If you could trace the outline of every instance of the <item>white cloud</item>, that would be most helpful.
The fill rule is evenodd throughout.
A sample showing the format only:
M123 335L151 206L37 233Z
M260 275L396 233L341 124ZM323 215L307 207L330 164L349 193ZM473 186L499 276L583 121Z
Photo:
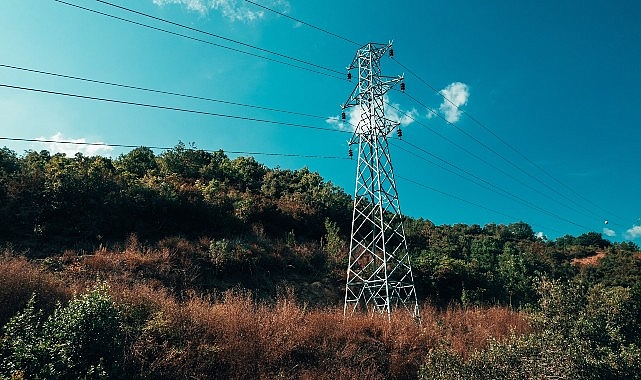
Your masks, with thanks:
M399 104L393 103L390 102L388 96L384 95L384 113L386 118L392 121L400 124L403 128L415 122L419 114L417 110L414 108L408 111L402 109ZM336 116L329 117L325 122L329 124L338 128L337 129L354 131L358 126L363 116L362 107L356 106L345 109L346 119L344 120Z
M537 232L535 235L535 237L541 240L547 240L547 239L546 235L542 232Z
M328 124L339 129L344 130L344 124L341 120L339 116L330 116L324 121Z
M345 120L338 116L331 116L326 119L326 123L327 123L341 130L345 130L354 131L358 125L361 118L362 114L360 107L354 106L344 110L345 114Z
M40 137L36 139L42 141L47 147L47 149L52 153L63 153L68 156L72 156L78 153L89 156L102 155L108 155L113 149L113 147L98 144L103 144L103 142L88 143L85 138L71 139L63 138L62 134L59 132L50 138Z
M633 240L641 237L641 225L634 225L633 227L629 229L625 232L624 237L629 240Z
M604 227L603 230L603 234L609 237L613 237L616 236L616 232L614 230Z
M197 12L204 16L211 10L221 13L223 16L232 21L252 22L265 17L265 11L245 2L242 0L153 0L154 4L161 6L169 4L176 4L181 5L189 10ZM260 2L265 6L286 13L290 7L289 2L285 0L272 0Z
M438 92L444 97L442 104L441 102L439 109L444 115L446 120L451 123L458 122L462 113L459 107L466 105L470 95L469 88L466 84L459 82L454 82ZM431 112L429 113L428 118L434 115L430 116Z
M405 127L411 124L415 121L418 116L418 111L414 108L408 111L405 111L401 109L399 104L394 103L390 103L386 95L385 97L385 106L384 111L387 118L393 121L400 123L400 127Z

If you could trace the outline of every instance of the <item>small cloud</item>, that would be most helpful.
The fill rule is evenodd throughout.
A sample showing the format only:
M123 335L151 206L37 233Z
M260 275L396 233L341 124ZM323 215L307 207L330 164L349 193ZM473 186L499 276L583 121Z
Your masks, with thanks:
M535 235L535 237L541 240L547 240L547 239L546 235L542 232L537 232Z
M445 115L445 119L449 122L452 123L458 122L462 113L460 107L466 105L470 95L469 88L466 84L459 82L454 82L438 92L445 98L439 107L439 110ZM430 116L428 113L428 119Z
M265 14L264 10L249 6L243 0L153 0L153 3L159 6L163 6L169 4L177 4L183 6L188 10L197 12L204 16L211 10L218 12L231 21L252 22L264 18ZM277 7L280 12L287 12L290 6L288 1L284 0L268 0L261 3L269 8Z
M641 237L641 225L634 225L633 227L629 229L624 233L624 237L629 240L633 240Z
M78 153L89 156L102 155L109 155L110 152L113 151L113 147L102 145L103 142L88 143L85 138L75 139L69 139L63 138L62 134L59 132L49 138L42 137L36 138L46 145L48 150L52 153L63 153L68 156L72 156Z
M360 106L354 106L344 110L346 118L343 120L337 116L333 116L326 119L326 123L334 126L342 130L349 130L354 131L359 125L364 126L367 121L363 117L363 112ZM414 108L408 111L401 109L399 104L391 103L386 95L384 98L384 113L386 118L394 122L399 123L401 127L405 127L415 122L419 112Z
M609 237L613 237L616 236L616 232L614 230L604 227L603 230L603 234Z
M326 123L331 125L332 126L338 128L336 129L344 130L345 128L344 123L339 116L329 116L325 121Z
M408 111L405 111L401 109L399 104L394 103L390 103L390 102L387 96L385 96L384 101L385 106L384 111L387 118L393 121L400 123L400 127L405 127L415 122L418 115L418 111L414 108Z
M361 121L362 113L360 107L355 106L346 109L342 112L345 112L345 118L343 121L342 117L336 116L331 116L326 119L326 123L330 124L340 130L345 130L354 131L359 124L360 119Z
M298 21L296 21L293 26L295 29L299 28L303 26L302 22Z

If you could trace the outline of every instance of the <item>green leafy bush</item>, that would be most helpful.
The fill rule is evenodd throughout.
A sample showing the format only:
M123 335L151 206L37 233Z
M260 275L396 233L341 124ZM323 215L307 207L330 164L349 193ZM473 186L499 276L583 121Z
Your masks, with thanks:
M54 313L45 319L42 312L34 309L35 296L31 298L26 308L15 316L5 325L0 343L0 376L24 376L28 378L59 379L73 379L77 378L96 379L107 378L117 372L122 355L123 341L120 312L110 298L106 285L100 285L89 292L74 298L66 306L58 305Z
M619 287L607 288L601 285L589 288L580 282L542 281L538 287L541 298L538 311L534 314L533 323L537 331L528 335L511 338L503 342L492 342L488 349L479 351L464 359L445 348L431 351L419 374L421 379L575 379L583 380L612 379L641 379L641 349L637 332L640 320L638 310L641 305L634 289Z

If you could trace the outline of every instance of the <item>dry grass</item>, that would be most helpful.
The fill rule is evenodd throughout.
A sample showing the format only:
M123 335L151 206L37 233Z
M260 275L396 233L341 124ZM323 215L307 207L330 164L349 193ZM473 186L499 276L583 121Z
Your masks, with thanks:
M588 266L598 266L600 262L606 256L606 252L600 251L593 255L582 258L575 258L571 260L571 264L577 266L581 267Z
M36 293L36 307L46 310L53 310L57 301L65 301L71 297L72 291L62 283L55 274L43 270L39 265L29 261L26 258L14 255L12 251L6 251L0 255L0 326L4 325L13 315L22 310L32 295Z
M72 259L67 261L69 268L76 271L78 275L91 281L96 278L109 279L118 282L133 284L139 283L150 284L155 287L166 286L179 293L194 285L199 275L199 270L195 262L198 256L198 248L187 240L170 238L161 241L154 247L143 246L138 240L136 236L132 235L123 248L100 248L92 255L76 256L68 255Z
M487 346L488 338L500 339L529 331L529 327L522 314L501 308L453 309L442 312L427 306L422 313L422 324L417 324L410 315L401 312L395 313L390 321L383 315L357 315L347 318L343 317L342 309L308 309L295 302L290 294L281 296L275 305L254 302L248 293L227 292L218 301L194 297L180 304L168 298L147 322L133 346L132 360L145 376L156 378L223 378L236 379L255 378L350 379L356 377L368 379L413 379L430 349L447 345L463 355Z
M298 379L415 379L430 350L439 347L446 347L464 356L487 346L489 338L500 340L510 336L527 333L530 328L523 314L504 308L450 308L443 311L425 304L421 312L421 324L417 324L411 316L402 312L394 313L390 321L383 315L355 315L344 319L342 308L309 308L297 300L291 290L282 292L275 301L269 304L255 300L249 292L229 291L217 296L204 296L192 287L189 276L195 274L199 245L207 246L207 242L191 243L178 239L168 239L151 248L142 246L133 236L121 249L100 249L92 255L79 256L70 250L61 255L62 268L54 272L44 271L41 265L7 254L0 256L0 317L3 322L23 307L34 291L45 307L50 309L56 300L66 300L77 290L83 289L99 279L107 280L111 287L112 297L124 313L127 336L125 359L126 372L146 378L163 379L189 378L196 379L271 379L275 378ZM174 284L185 287L180 293L173 288Z

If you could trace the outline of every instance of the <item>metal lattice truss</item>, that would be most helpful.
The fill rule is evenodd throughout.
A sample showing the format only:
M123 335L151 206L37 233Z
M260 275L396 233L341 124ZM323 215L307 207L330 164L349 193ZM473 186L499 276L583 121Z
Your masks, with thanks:
M385 77L381 75L380 60L391 48L391 44L376 44L370 43L360 48L348 70L358 69L358 83L348 100L342 108L356 107L358 119L350 145L358 145L358 157L351 237L344 310L345 315L361 310L387 312L388 316L394 308L403 307L418 315L418 307L398 196L387 139L388 134L399 125L384 116L384 94L396 84L402 81L403 77Z

